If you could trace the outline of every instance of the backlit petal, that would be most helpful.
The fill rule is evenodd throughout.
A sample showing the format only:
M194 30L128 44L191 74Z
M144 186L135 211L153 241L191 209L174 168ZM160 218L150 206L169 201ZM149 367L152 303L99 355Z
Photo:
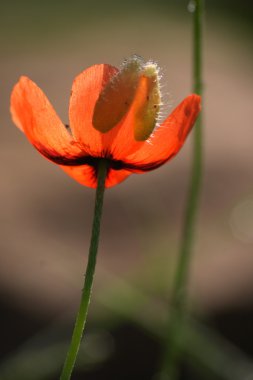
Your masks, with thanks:
M77 76L73 83L70 101L69 114L70 126L75 137L90 154L95 156L100 154L107 148L102 139L103 134L99 131L95 129L92 122L93 118L94 108L98 99L100 94L112 76L116 74L119 70L109 65L102 64L98 65L95 65L87 69Z
M63 156L66 158L80 155L81 153L80 149L68 132L45 95L37 85L27 77L21 77L19 81L15 86L12 92L11 99L11 110L13 121L25 134L29 140L39 151L50 159L51 156Z
M154 107L154 103L149 101L153 94L154 87L153 83L154 79L141 74L138 84L132 103L126 115L120 123L107 134L103 135L103 142L104 140L108 146L110 141L110 151L115 159L124 160L126 156L140 149L144 143L145 139L149 136L156 124L156 112L150 111L150 107Z
M141 171L151 170L156 168L167 161L177 153L183 144L189 132L193 126L200 110L200 96L193 94L183 100L162 124L162 125L155 130L152 137L135 153L126 157L125 161L136 166L136 172Z
M96 188L97 186L97 180L94 168L91 166L87 165L84 165L80 166L72 166L74 167L66 166L61 166L62 169L70 176L74 179L81 184L92 188ZM110 169L110 170L106 179L106 181L105 186L108 188L120 183L121 182L127 178L132 172L131 172L127 170L116 170Z
M132 174L132 171L124 170L115 170L111 169L106 180L106 188L114 186L120 183L126 179L126 178Z
M94 169L92 166L87 165L83 165L81 166L60 166L67 174L81 184L92 188L96 188L97 184L97 181Z

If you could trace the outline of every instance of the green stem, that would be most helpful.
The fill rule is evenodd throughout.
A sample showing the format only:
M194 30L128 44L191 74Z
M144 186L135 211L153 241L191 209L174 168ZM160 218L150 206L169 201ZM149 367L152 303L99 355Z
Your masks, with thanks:
M94 274L95 270L97 253L99 240L101 218L102 212L104 195L106 174L107 174L107 164L106 160L101 159L98 166L98 183L96 191L96 196L93 222L91 239L89 253L88 262L86 270L84 285L83 289L78 313L76 319L71 341L64 365L61 375L60 380L69 380L71 376L76 360L80 345L86 321L91 295Z
M178 262L175 275L174 284L172 291L172 304L167 342L165 364L165 369L166 377L171 380L176 380L178 377L178 364L180 357L180 342L183 336L184 321L187 315L187 286L190 262L192 254L192 249L195 231L196 219L200 193L202 168L202 118L200 113L194 128L194 135L193 152L192 171L185 213L183 230ZM193 20L193 78L194 80L193 89L195 93L202 95L202 34L203 20L204 0L196 0L191 4L195 6Z

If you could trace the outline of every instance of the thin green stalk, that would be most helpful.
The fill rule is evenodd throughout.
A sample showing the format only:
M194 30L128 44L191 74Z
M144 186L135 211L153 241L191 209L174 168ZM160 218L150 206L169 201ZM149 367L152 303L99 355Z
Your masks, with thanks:
M103 204L105 186L105 182L107 171L107 164L106 160L101 159L98 166L98 183L96 191L96 195L92 231L88 260L82 294L78 313L76 319L71 341L64 365L61 375L60 380L69 380L71 376L76 360L78 353L83 333L87 317L88 309L90 301L93 281L94 274L95 270L97 253L99 240L100 228Z
M175 275L174 284L172 291L172 305L168 332L168 336L166 344L165 373L167 378L171 380L176 380L178 377L178 368L180 352L180 342L184 335L183 331L184 321L187 316L187 286L190 262L191 260L197 213L198 208L201 184L202 164L202 118L200 114L194 128L193 158L192 165L192 171L190 179L189 190L185 213L183 230L178 262ZM193 91L202 96L202 34L203 22L204 0L196 0L190 2L194 9L193 14Z

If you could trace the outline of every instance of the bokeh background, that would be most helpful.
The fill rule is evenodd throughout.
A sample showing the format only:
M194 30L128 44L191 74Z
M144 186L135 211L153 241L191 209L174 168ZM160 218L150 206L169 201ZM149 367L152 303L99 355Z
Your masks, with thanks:
M68 104L72 80L83 70L94 63L108 63L119 66L123 60L133 54L157 61L161 67L164 98L164 115L192 91L192 20L187 1L140 0L116 1L61 1L13 0L1 2L0 28L1 60L0 116L1 124L0 154L1 172L0 286L1 354L0 378L4 380L56 379L72 329L75 312L78 306L89 242L95 192L76 183L55 165L42 158L13 124L9 112L10 92L20 75L27 75L43 89L64 122L68 124ZM214 353L203 353L203 347L209 347L209 339L199 348L197 336L189 340L182 366L182 379L242 379L253 372L250 358L253 354L253 193L252 151L253 131L252 119L253 83L252 66L253 6L251 1L206 1L204 47L204 82L205 90L204 113L204 165L203 188L189 286L192 314L207 327L211 341L215 336ZM171 283L178 250L191 163L191 136L180 154L164 167L144 175L133 175L120 185L106 192L101 239L92 305L87 328L87 341L80 355L79 368L72 379L158 379L162 349L160 327L167 314ZM214 357L212 372L208 363L210 356ZM225 371L223 367L233 365L234 371ZM198 352L189 360L189 351Z

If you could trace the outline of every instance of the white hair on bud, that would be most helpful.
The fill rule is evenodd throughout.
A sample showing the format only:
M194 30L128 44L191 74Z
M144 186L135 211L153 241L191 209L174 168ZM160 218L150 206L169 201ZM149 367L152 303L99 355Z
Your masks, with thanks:
M167 85L165 82L161 83L164 77L164 70L154 60L150 59L146 61L140 56L136 54L132 54L129 58L125 59L120 66L120 70L111 80L112 86L116 85L118 78L122 71L129 70L133 72L137 77L143 75L149 78L153 78L156 83L157 98L160 100L153 106L156 106L158 111L155 120L155 126L152 132L146 141L148 144L152 144L152 140L156 130L161 127L162 122L167 118L171 111L171 108L173 103L173 99L170 92L166 91Z
M137 71L140 71L142 68L145 62L143 58L140 56L136 54L134 54L129 57L130 58L125 58L121 64L120 67L120 71L124 69L128 66L135 64L136 64L137 68Z
M112 77L110 81L113 88L115 88L116 85L119 77L120 77L121 73L132 65L132 66L135 65L136 73L137 74L141 71L144 63L144 59L142 57L135 54L127 58L125 58L121 64L119 68L119 71Z

